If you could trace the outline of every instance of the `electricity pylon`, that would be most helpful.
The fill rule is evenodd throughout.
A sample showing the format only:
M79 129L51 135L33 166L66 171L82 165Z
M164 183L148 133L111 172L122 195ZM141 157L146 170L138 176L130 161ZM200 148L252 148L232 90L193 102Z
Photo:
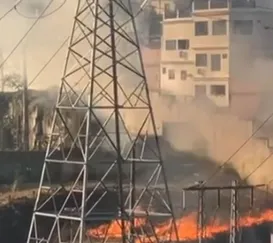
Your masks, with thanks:
M123 242L151 242L177 241L178 236L165 174L162 162L157 134L138 40L132 6L130 0L78 0L78 4L59 94L57 101L50 138L47 150L28 238L28 243L49 242L87 242L87 240L110 241L114 237ZM95 227L105 221L109 226L116 222L115 233ZM166 221L164 229L155 228L160 221ZM60 167L63 171L60 177Z

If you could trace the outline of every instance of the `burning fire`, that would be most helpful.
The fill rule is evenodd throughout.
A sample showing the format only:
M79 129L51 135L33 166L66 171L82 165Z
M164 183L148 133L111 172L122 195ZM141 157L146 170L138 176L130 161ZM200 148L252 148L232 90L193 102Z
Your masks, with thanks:
M180 241L191 240L197 239L198 235L197 229L196 214L191 214L176 221L178 236ZM98 227L94 229L90 229L87 233L90 237L99 238L108 238L117 239L121 238L122 234L121 229L121 223L118 219L109 224L105 224ZM273 210L267 210L257 216L245 216L240 218L238 224L241 227L248 227L261 224L265 222L269 222L273 221ZM210 222L204 229L204 238L212 238L218 234L228 231L230 227L228 223ZM164 224L162 224L155 227L154 231L159 240L176 240L176 235L174 231L175 230L171 230L172 225L169 221ZM143 228L147 225L148 221L142 218L138 218L140 219L135 219L134 226L136 228ZM138 243L156 242L156 238L147 238L142 237L137 239ZM125 230L129 235L130 230L130 226L131 222L125 222Z

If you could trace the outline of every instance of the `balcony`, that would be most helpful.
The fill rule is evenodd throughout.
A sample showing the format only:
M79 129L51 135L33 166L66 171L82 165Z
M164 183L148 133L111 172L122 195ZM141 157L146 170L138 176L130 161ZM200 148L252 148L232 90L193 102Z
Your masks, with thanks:
M227 9L228 7L228 0L195 0L194 3L194 11L204 10L219 9Z
M254 8L256 7L256 3L255 0L232 0L232 8Z
M193 6L194 11L205 10L222 9L226 9L230 7L230 1L228 0L194 0L194 8ZM255 8L256 6L255 0L232 0L231 3L231 8Z
M194 0L193 2L189 0L184 0L182 4L181 1L176 1L174 0L172 4L165 4L164 15L164 19L186 18L190 18L192 16L193 12L203 12L208 10L214 12L214 11L223 10L227 10L231 8L237 9L240 8L255 8L256 4L255 0L231 0L231 4L229 0Z
M185 0L181 1L174 1L171 5L170 3L166 4L165 3L164 12L164 19L168 19L183 18L190 18L192 15L192 1L190 0Z

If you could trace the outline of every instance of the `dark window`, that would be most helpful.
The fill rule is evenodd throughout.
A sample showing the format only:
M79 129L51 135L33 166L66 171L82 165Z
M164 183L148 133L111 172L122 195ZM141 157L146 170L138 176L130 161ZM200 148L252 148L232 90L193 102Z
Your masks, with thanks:
M226 0L210 0L210 8L212 9L223 8L227 8L228 6L228 1Z
M176 1L176 7L178 11L178 17L180 18L184 18L191 17L192 15L192 7L193 1L191 0L185 0L181 1Z
M206 86L204 85L195 85L195 96L197 97L206 96Z
M168 50L176 50L176 40L166 40L165 45L165 49Z
M166 74L166 68L164 66L162 69L162 73L165 74Z
M207 65L207 54L196 54L196 67L206 67Z
M251 35L253 32L253 21L251 20L235 20L233 23L233 33L236 34L247 35Z
M256 6L256 1L254 0L232 0L232 8L255 8Z
M183 70L182 70L180 74L180 79L182 80L186 80L187 78L187 71Z
M167 4L167 2L164 6L164 15L165 19L177 18L176 17L176 10L172 9L171 8L170 4Z
M220 71L221 69L221 55L219 54L214 54L212 55L211 56L211 71Z
M189 40L184 39L186 40L179 39L181 40L178 40L178 49L181 50L185 50L189 49Z
M208 35L208 22L204 21L199 21L201 22L196 22L195 25L195 35L198 36L204 36Z
M173 80L175 79L175 70L171 69L169 69L168 72L168 79Z
M210 87L210 91L211 95L218 96L224 96L226 93L226 89L225 85L211 85Z
M226 35L227 33L227 21L225 20L218 20L216 21L212 21L212 35Z
M209 7L209 0L194 0L194 10L201 10L208 9Z

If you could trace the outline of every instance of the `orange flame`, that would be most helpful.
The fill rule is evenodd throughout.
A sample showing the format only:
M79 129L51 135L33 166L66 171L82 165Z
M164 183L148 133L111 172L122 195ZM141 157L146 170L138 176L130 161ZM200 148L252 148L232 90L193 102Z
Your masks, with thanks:
M120 238L122 237L121 220L115 220L108 224L104 224L94 229L89 230L88 234L93 237L98 238L103 238L106 236L109 238ZM138 228L145 225L146 223L146 219L141 219L136 218L135 220L134 218L134 227ZM131 227L131 222L125 221L124 223L124 227L126 232L129 232Z
M197 229L196 214L192 214L177 220L176 224L178 236L180 241L193 240L197 239L198 235ZM88 232L88 235L95 238L104 238L105 236L109 238L121 238L122 234L121 229L121 223L118 219L109 224L100 226L94 229L90 229ZM267 210L257 216L245 216L240 218L238 224L241 227L250 227L255 225L259 225L263 223L273 221L273 210ZM154 230L156 235L160 241L169 240L177 240L175 230L171 230L172 224L169 222L164 223L164 224L156 226ZM204 238L214 238L217 234L229 231L230 227L228 223L222 223L216 222L210 223L204 227ZM140 228L146 225L147 221L144 219L136 219L134 227L139 227ZM147 242L156 242L156 239L154 237L150 238L140 237L137 242ZM129 233L130 229L130 222L125 222L125 231Z

